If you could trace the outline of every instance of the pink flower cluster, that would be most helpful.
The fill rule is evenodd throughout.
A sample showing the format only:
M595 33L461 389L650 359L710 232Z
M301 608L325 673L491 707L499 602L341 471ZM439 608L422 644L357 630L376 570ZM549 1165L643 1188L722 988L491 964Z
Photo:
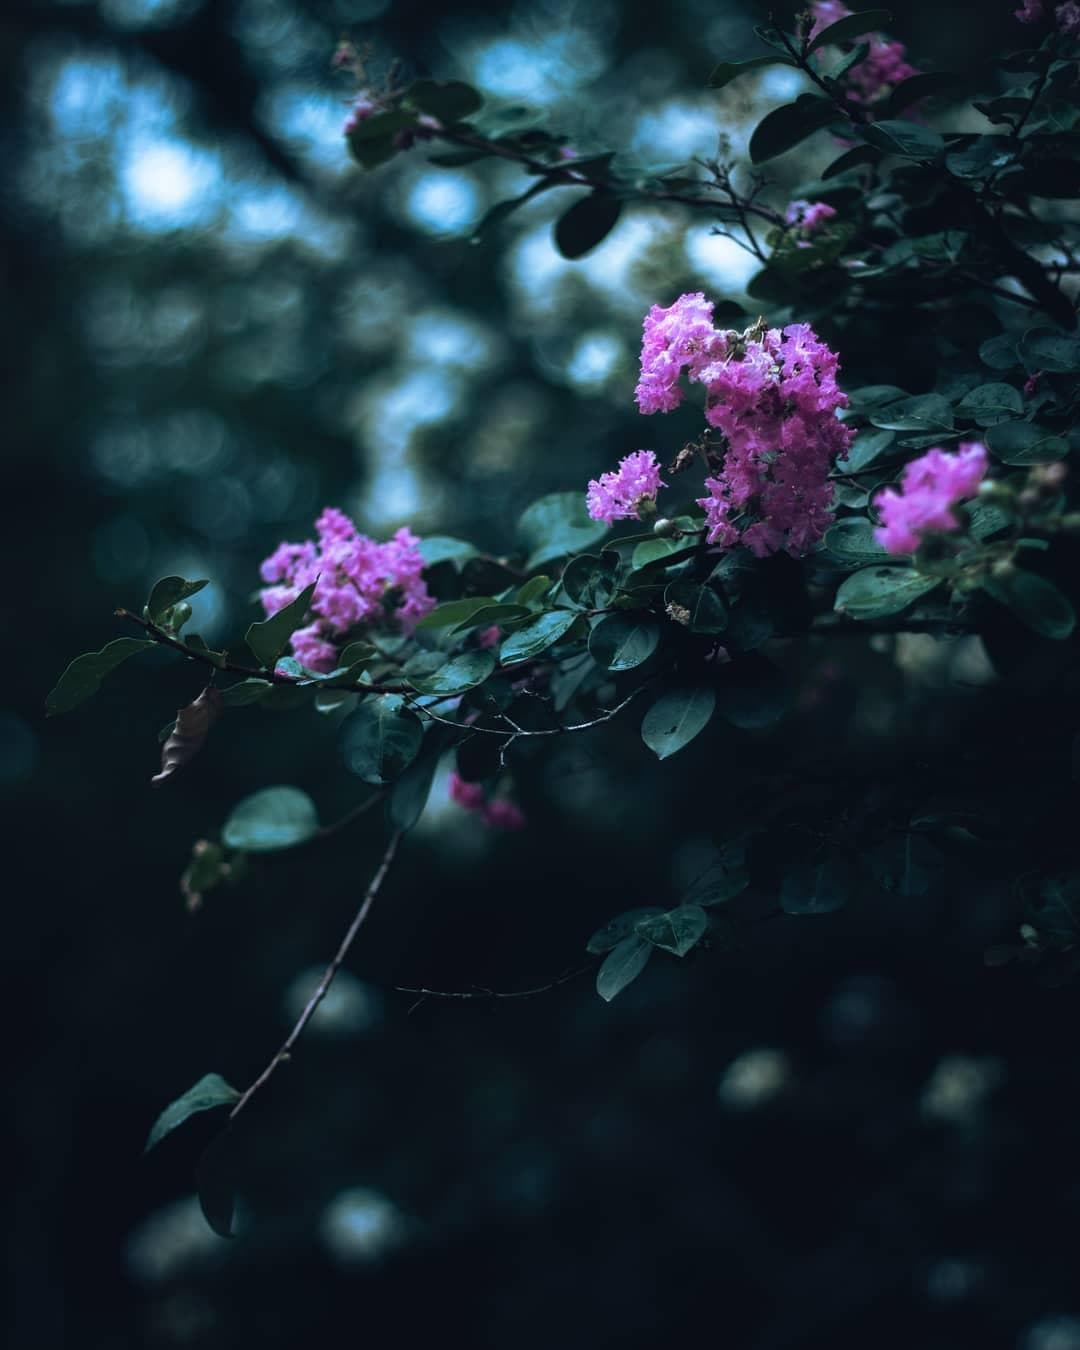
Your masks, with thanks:
M1060 33L1070 36L1080 36L1080 4L1075 0L1065 0L1055 9L1055 20ZM1015 12L1015 18L1022 23L1030 24L1040 22L1044 16L1044 0L1023 0L1021 8Z
M925 534L951 532L961 526L951 508L976 495L987 468L987 451L980 442L961 444L953 454L935 447L905 466L901 480L901 492L886 488L874 498L883 524L874 530L877 541L891 554L912 554L916 552Z
M435 601L428 592L422 576L424 565L417 538L406 528L400 529L389 542L380 544L359 533L350 518L335 508L326 508L315 523L317 540L282 544L261 564L260 573L267 586L259 596L268 617L294 600L304 588L319 578L311 606L312 622L292 635L292 650L304 666L317 671L333 670L338 653L333 638L340 638L363 625L378 625L392 620L409 629L434 607Z
M850 96L855 103L869 105L881 101L898 83L920 72L906 61L906 46L879 33L872 33L857 40L868 44L868 54L852 68L848 75ZM831 25L852 14L851 10L839 0L813 0L811 7L813 22L809 35L811 39Z
M465 781L455 770L450 779L450 795L453 801L467 810L480 815L486 825L492 828L514 831L524 828L526 821L524 814L516 804L505 798L487 800L482 785Z
M846 452L854 434L835 417L848 400L836 384L837 357L807 324L792 324L783 330L755 327L742 334L713 328L712 306L700 292L681 296L667 309L654 305L645 319L641 371L636 397L642 413L672 410L680 403L679 373L687 368L690 381L706 386L706 422L723 433L726 449L721 470L704 482L709 495L697 501L705 510L709 542L731 547L740 542L760 557L782 550L799 557L815 546L832 520L832 486L828 476L834 461Z
M346 136L354 130L362 122L375 115L384 111L384 106L372 91L363 88L355 97L349 113L343 127L343 132Z
M655 502L659 488L667 485L660 479L660 468L653 451L639 450L626 456L621 460L617 471L604 473L599 479L590 480L586 498L587 511L591 518L611 524L616 520L638 518L641 505L646 501Z
M785 223L807 235L813 233L829 220L836 216L836 209L824 202L811 202L801 199L791 201L785 213Z

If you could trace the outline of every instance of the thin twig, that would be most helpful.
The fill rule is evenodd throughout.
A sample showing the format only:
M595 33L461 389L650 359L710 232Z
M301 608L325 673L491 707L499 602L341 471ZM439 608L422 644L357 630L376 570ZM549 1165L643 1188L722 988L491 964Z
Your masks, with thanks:
M436 714L429 707L415 702L416 695L405 694L406 699L415 711L438 723L460 730L499 736L511 741L520 737L546 737L585 730L610 720L614 717L648 686L648 682L638 687L613 708L605 710L595 718L576 724L565 725L544 729L526 729L511 721L511 729L490 728L476 724L464 725ZM510 721L504 714L500 714L505 720Z
M393 862L402 834L400 830L392 834L380 863L366 891L362 901L335 955L323 974L315 990L286 1040L266 1067L235 1104L230 1113L230 1120L235 1118L259 1089L268 1081L279 1065L290 1058L291 1051L326 994L348 953L376 898Z
M409 1015L420 1006L425 998L434 998L454 1000L502 1000L532 997L550 991L567 983L594 969L596 963L591 963L568 972L542 985L519 990L507 991L498 991L479 987L466 991L449 991L403 986L394 986L395 991L418 996L416 1002L409 1008Z

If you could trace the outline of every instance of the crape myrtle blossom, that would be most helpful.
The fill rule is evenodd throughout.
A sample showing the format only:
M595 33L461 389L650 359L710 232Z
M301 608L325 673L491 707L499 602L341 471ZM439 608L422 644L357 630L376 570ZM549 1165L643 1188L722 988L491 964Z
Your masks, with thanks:
M740 542L760 558L781 550L799 557L815 546L833 519L830 469L847 450L854 434L835 417L848 399L836 384L837 357L807 324L793 324L782 330L754 326L742 334L718 331L711 326L712 306L700 292L681 296L667 310L654 305L645 319L638 403L643 412L669 411L682 401L677 375L686 368L689 380L706 386L706 421L723 434L725 449L722 466L704 482L708 495L697 501L705 509L708 543L732 547Z
M303 589L318 579L310 609L311 621L292 635L292 650L304 666L317 671L333 670L338 652L334 640L364 625L391 625L410 629L435 606L422 577L424 565L417 538L406 528L400 529L391 540L381 544L359 533L350 518L335 508L326 508L315 523L317 539L296 543L283 543L261 564L260 575L267 584L259 596L268 618L293 601Z
M787 225L797 228L802 234L811 234L836 215L836 209L824 202L811 202L801 199L792 201L788 206L784 218Z
M868 44L867 54L851 68L848 74L848 94L854 102L864 105L876 104L898 84L920 72L906 61L906 45L879 33L872 33L859 38L859 42ZM825 29L854 12L837 0L814 0L810 7L813 23L808 36L812 39Z
M450 798L467 811L478 815L490 828L514 831L524 828L526 821L524 814L515 803L506 798L488 800L481 784L467 782L455 770L450 777Z
M586 499L587 510L591 518L611 524L617 520L639 518L641 506L646 502L654 503L660 487L667 486L660 478L660 468L653 451L640 450L623 457L617 471L602 474L600 478L589 481Z
M877 540L890 554L914 554L926 534L948 533L961 527L952 507L977 495L987 467L987 451L980 442L962 443L954 453L935 448L906 465L901 478L901 492L888 487L873 499L883 522L874 532Z

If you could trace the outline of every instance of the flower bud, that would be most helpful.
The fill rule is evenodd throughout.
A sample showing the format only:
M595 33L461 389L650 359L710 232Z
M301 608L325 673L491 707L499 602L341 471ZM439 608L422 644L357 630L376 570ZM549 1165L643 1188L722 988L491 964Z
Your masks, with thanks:
M192 607L187 601L179 601L171 607L164 617L164 626L175 632L179 631L192 615Z
M658 517L653 524L653 532L657 537L666 538L671 537L676 533L677 527L674 521L665 517Z

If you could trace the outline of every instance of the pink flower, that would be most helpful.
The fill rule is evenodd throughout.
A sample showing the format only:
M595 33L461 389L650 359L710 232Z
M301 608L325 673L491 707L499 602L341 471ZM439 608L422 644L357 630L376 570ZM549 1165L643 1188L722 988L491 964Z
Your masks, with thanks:
M471 813L478 814L489 828L514 831L524 828L526 821L524 814L518 806L506 797L487 801L482 785L466 782L455 770L450 777L450 798Z
M617 471L602 474L600 478L589 481L586 499L587 510L591 518L611 524L616 520L638 518L640 506L646 501L654 502L660 487L667 486L660 478L660 468L653 451L640 450L623 457Z
M282 544L261 564L260 573L267 586L259 596L268 617L296 599L302 590L319 579L311 604L308 625L292 634L292 650L300 661L310 669L324 671L334 668L338 648L333 641L363 626L411 628L435 606L422 577L424 565L416 536L403 528L382 545L359 533L350 518L334 508L327 508L316 522L317 540Z
M384 110L382 103L370 90L361 90L355 97L351 108L343 127L343 133L348 136L359 124Z
M476 641L478 646L484 649L491 649L498 646L501 638L501 631L499 625L492 625L476 633Z
M1015 18L1022 23L1029 24L1035 23L1043 18L1043 0L1022 0L1021 8L1015 12Z
M1045 373L1046 372L1040 370L1032 373L1024 383L1022 391L1025 397L1030 398L1034 396Z
M811 6L811 11L813 22L809 35L810 39L815 38L821 31L842 19L851 15L852 11L839 0L814 0Z
M688 365L692 372L708 361L722 358L726 349L724 335L717 332L712 323L713 306L700 292L681 295L670 307L652 306L644 321L640 379L636 391L636 399L642 414L672 411L682 401L678 385L681 372Z
M880 33L872 33L858 39L868 43L868 52L848 73L848 93L853 102L866 106L880 101L900 82L920 72L906 61L906 48L902 42L892 40ZM814 20L809 36L815 37L827 27L853 12L837 0L813 0L811 10Z
M873 531L878 542L891 554L912 554L916 552L925 534L948 533L961 527L952 509L955 505L976 495L987 468L987 451L980 442L962 443L953 454L935 447L905 466L901 480L901 492L886 488L874 498L883 523Z
M785 213L785 223L796 228L804 234L811 234L827 221L837 215L836 209L824 202L811 203L805 200L795 200L790 203Z
M1075 37L1080 36L1080 5L1074 0L1067 0L1062 4L1056 8L1056 20L1059 31L1066 35Z
M451 799L468 811L482 811L486 805L484 792L481 784L466 782L455 770L451 775L449 788Z

